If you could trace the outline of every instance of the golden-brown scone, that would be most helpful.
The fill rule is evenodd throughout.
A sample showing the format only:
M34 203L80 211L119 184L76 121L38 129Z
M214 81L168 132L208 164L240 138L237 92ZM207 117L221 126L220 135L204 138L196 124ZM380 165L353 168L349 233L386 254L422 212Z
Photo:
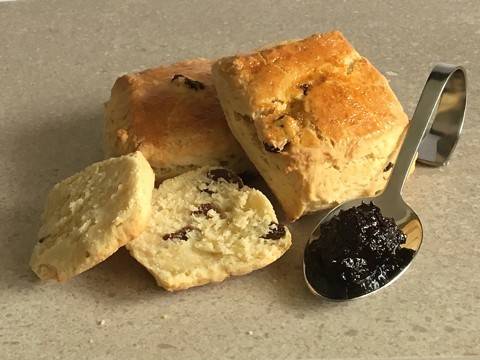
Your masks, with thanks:
M382 190L387 180L408 124L407 117L385 78L364 58L357 53L339 31L322 34L317 34L302 40L290 42L249 54L223 58L216 62L213 67L214 82L231 130L259 171L280 201L288 217L293 220L305 213L329 207L352 198L372 195Z
M218 165L227 166L239 173L254 169L238 143L230 132L216 95L211 76L211 60L196 59L125 75L117 79L111 91L111 97L105 106L105 124L104 133L105 151L107 157L122 155L137 150L141 151L153 168L157 179L161 181L197 167Z

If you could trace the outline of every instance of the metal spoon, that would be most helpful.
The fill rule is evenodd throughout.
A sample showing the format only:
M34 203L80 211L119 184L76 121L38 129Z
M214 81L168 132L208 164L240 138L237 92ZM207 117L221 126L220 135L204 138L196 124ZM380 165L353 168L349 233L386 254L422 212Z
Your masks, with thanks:
M322 218L311 235L306 248L314 241L321 241L321 225L334 217L341 211L360 205L364 202L370 202L379 207L384 217L393 218L398 227L407 235L406 243L402 246L412 249L417 253L421 245L423 237L423 230L421 222L417 215L404 201L401 194L409 169L413 163L422 140L427 135L432 136L434 119L441 117L443 123L450 124L448 135L456 141L448 141L447 146L443 146L441 150L442 154L441 162L445 163L455 146L462 127L466 102L466 80L464 68L445 64L440 64L433 69L427 81L414 114L388 183L383 193L376 197L356 199L339 205ZM403 274L411 263L410 261L383 285L374 291L350 294L346 291L340 296L333 288L338 288L338 284L329 284L326 275L315 273L316 281L311 281L312 265L307 262L304 254L303 268L305 280L310 290L316 295L332 300L349 300L370 295L391 284ZM442 138L442 133L436 136Z

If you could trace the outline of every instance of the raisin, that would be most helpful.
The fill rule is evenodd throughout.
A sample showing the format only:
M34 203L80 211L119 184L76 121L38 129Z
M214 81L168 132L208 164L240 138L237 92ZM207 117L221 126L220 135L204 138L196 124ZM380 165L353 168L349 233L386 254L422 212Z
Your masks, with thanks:
M309 93L311 86L310 84L305 84L307 83L299 85L299 88L301 88L303 92L303 96L304 94L305 96Z
M203 215L209 217L208 212L211 210L215 211L216 213L220 213L220 212L216 206L214 204L210 203L207 203L203 204L199 204L201 205L197 206L197 210L191 212L193 213L190 214L195 215Z
M393 169L393 165L395 165L391 162L389 162L386 167L385 167L383 171L386 172L390 170L392 167Z
M210 195L214 194L215 192L207 188L202 188L204 189L198 189L202 192L204 192Z
M269 232L261 237L265 239L277 240L283 238L286 234L285 226L284 225L273 222L272 221L269 225Z
M212 169L208 171L207 176L209 178L215 181L223 180L230 183L237 184L241 189L244 185L242 180L240 177L230 170L225 168L218 168L216 169Z
M264 147L266 151L273 153L279 153L285 150L286 145L288 145L288 143L284 146L281 148L279 148L273 145L268 143L264 143Z
M38 240L38 243L42 243L46 240L48 236L45 236L41 238Z
M193 80L181 74L176 74L172 77L171 82L174 82L179 81L186 85L187 87L196 91L205 89L205 85L199 81Z
M164 235L163 238L165 240L182 240L187 241L188 239L188 232L195 230L195 228L191 226L186 226L181 229L175 232Z

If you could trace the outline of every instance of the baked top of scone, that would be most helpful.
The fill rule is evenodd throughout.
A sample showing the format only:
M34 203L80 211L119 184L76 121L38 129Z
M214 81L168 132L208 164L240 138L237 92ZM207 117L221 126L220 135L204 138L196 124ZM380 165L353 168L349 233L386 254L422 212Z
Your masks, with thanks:
M278 259L291 246L291 236L287 227L278 223L275 213L268 199L259 191L244 185L241 179L227 168L205 167L164 181L153 193L152 206L152 214L149 225L141 236L127 244L127 248L133 256L151 272L159 285L170 291L179 290L214 282L219 282L232 275L241 275L263 267Z
M232 56L220 59L212 67L215 86L231 130L280 202L288 218L294 220L308 212L324 209L354 198L372 196L382 190L390 174L390 164L394 162L408 124L407 117L385 78L364 58L356 52L339 31L311 36L305 39L287 42L249 54Z
M158 175L162 176L162 167L166 175L175 167L183 167L187 168L224 163L248 162L241 148L230 132L216 94L211 75L211 61L206 59L197 59L155 68L136 73L127 74L117 79L112 89L111 99L105 105L105 139L107 156L115 156L137 150L141 150ZM171 175L176 175L175 170Z
M43 280L50 279L64 281L92 267L113 254L116 250L141 233L147 224L151 209L151 199L154 182L154 175L151 167L139 151L131 154L98 162L55 185L48 195L42 218L42 224L38 235L39 239L33 250L30 262L31 269Z
M229 96L229 102L236 112L249 117L254 121L258 136L265 142L265 147L273 152L280 152L288 145L294 144L305 147L315 146L319 140L328 139L333 142L356 142L359 138L371 136L393 126L405 126L408 120L400 104L391 90L386 79L372 66L368 60L359 55L339 31L314 35L302 40L286 43L246 55L239 55L220 59L213 67L213 73L227 83L232 92Z

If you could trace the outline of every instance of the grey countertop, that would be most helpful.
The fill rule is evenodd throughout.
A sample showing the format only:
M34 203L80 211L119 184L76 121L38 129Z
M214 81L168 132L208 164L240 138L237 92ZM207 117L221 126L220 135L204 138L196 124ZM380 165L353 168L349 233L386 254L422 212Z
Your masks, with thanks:
M480 91L478 85L480 67L480 6L478 1L234 1L52 1L0 2L0 214L0 359L142 359L189 358L308 359L319 358L342 359L480 359L480 224L479 217L480 137ZM40 283L27 267L46 193L54 183L102 157L101 144L102 102L106 100L115 78L121 73L194 57L218 57L280 40L299 37L336 28L342 30L357 49L387 75L407 112L411 115L432 64L441 61L465 65L469 74L469 106L463 137L449 166L441 169L418 168L406 188L406 197L424 221L425 235L423 249L406 275L393 286L375 296L345 304L326 303L310 295L302 281L301 258L309 217L293 225L295 245L283 258L266 269L218 284L172 294L157 288L148 273L122 250L100 265L65 284Z

